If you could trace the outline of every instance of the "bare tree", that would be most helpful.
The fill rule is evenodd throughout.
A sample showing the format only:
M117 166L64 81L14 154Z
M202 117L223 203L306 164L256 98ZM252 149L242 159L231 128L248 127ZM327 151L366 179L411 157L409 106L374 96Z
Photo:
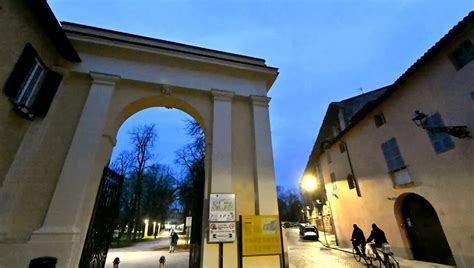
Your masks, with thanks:
M157 134L155 129L155 125L145 125L136 128L129 132L132 143L134 147L133 152L135 165L133 175L135 183L133 189L133 193L131 197L132 204L131 209L132 221L128 230L128 237L130 240L132 228L134 230L133 239L136 239L138 230L141 225L141 203L143 178L146 170L149 166L152 155L151 150L157 137Z
M171 206L175 199L176 186L177 180L174 175L172 169L166 165L154 164L147 171L144 177L144 195L142 208L144 212L143 213L147 218L157 220L162 224L164 224Z
M111 168L116 172L122 176L126 176L128 172L129 173L134 161L133 154L129 151L122 151L114 160L110 165Z
M119 232L117 239L117 245L119 245L122 236L126 229L126 225L131 221L131 215L130 213L132 204L129 197L130 195L129 186L128 188L129 181L127 181L127 177L131 170L133 164L134 158L132 153L128 151L122 151L114 160L110 165L111 169L112 169L119 174L124 177L124 182L121 193L120 197L118 218L117 221L117 225Z
M205 176L204 171L205 143L205 137L201 128L197 122L189 119L186 123L186 130L188 135L192 138L192 142L183 147L175 153L177 153L176 162L184 167L185 171L185 177L178 183L177 196L183 210L183 216L192 216L193 222L191 227L190 262L189 267L199 267L200 259L199 254L201 243L202 208L204 200L204 180Z

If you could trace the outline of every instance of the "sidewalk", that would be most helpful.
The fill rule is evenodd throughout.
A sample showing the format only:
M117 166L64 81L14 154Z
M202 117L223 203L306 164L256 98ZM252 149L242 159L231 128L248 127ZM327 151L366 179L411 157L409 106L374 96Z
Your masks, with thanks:
M414 260L410 260L395 256L396 259L399 263L401 268L443 268L454 267L456 266L452 266L434 263L420 261ZM348 254L352 254L352 248L343 248L336 245L336 242L335 235L331 234L326 234L326 238L325 240L325 237L323 232L319 231L319 240L323 245L327 245L326 243L326 239L327 239L328 244L329 248L326 247L326 249L331 250L337 250L342 251Z

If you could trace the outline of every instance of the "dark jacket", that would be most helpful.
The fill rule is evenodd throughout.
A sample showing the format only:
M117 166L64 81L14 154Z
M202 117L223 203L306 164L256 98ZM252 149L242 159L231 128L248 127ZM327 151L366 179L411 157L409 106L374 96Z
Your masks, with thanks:
M176 232L172 234L171 237L171 242L173 243L177 243L177 242L179 238L179 237Z
M383 243L387 243L387 241L386 237L384 233L380 228L376 227L377 228L373 228L370 235L367 240L367 243L373 240L375 240L375 244L379 244L380 245Z
M353 230L351 240L358 243L363 244L365 244L365 237L363 231L359 228L357 227Z

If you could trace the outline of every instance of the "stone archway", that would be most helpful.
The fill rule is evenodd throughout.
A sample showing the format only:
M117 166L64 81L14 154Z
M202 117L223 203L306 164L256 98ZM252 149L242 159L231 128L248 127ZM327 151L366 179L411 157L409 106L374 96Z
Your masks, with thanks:
M408 244L414 259L424 261L451 265L455 265L455 261L450 248L442 227L436 212L432 205L426 199L419 195L414 193L406 193L397 198L395 206L396 210L397 218L404 228L402 229L406 236Z
M49 125L60 124L71 124L73 129L58 176L49 178L48 182L56 187L48 198L48 207L43 218L37 219L42 226L32 232L30 241L25 244L29 256L57 256L59 267L77 267L91 217L103 167L108 162L115 144L115 137L120 124L133 114L148 107L162 107L177 108L191 115L203 128L206 138L205 179L201 260L201 267L217 267L221 261L224 267L238 267L240 262L238 241L220 245L207 242L207 218L209 193L234 193L236 201L236 215L278 215L268 108L269 100L267 93L277 76L277 69L267 66L264 60L142 37L79 25L65 23L64 27L68 36L80 55L83 62L73 65L66 65L56 68L65 75L59 90L63 87L85 98L76 100L80 111L74 120L57 122L51 121ZM63 98L75 98L74 94Z

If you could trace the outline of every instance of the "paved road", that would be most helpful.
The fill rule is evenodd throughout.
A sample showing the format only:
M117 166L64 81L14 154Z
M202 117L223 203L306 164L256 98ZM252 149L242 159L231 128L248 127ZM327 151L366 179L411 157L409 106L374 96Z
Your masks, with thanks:
M335 250L326 249L319 241L304 240L299 237L298 228L287 228L283 231L287 238L289 264L290 268L301 268L324 267L368 267L360 263L357 263L351 254ZM324 236L319 238L324 239Z
M184 239L179 239L177 248L174 253L169 253L169 239L166 235L158 238L137 243L129 247L114 249L110 249L108 253L105 268L112 268L112 263L115 257L119 257L121 261L119 267L122 268L158 268L160 256L165 256L166 260L166 268L179 268L188 267L189 259L189 251L184 244Z

